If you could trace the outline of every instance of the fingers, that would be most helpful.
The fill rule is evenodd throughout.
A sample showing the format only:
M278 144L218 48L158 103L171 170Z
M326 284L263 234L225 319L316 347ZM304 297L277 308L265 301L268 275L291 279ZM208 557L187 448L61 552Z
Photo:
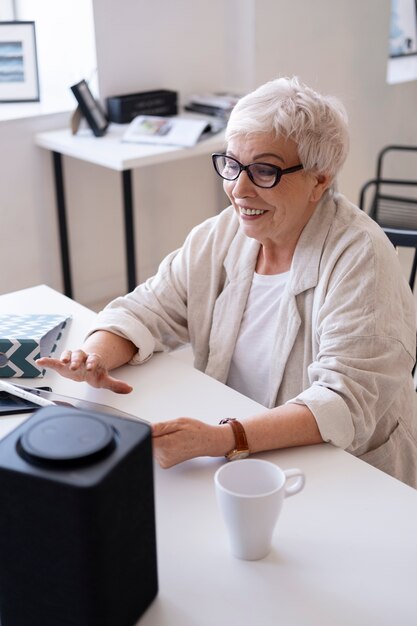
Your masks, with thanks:
M62 374L65 369L67 369L67 364L63 363L61 359L57 359L50 357L42 357L37 360L37 364L43 367L47 368L52 369Z
M59 362L58 359L56 359L49 357L42 357L37 360L37 364L38 364L42 367L52 367L54 364Z
M155 458L159 465L163 469L168 469L182 461L179 460L175 460L166 454L164 450L160 450L154 446L153 451Z
M60 361L64 363L69 363L71 360L71 354L72 354L70 350L66 350L61 354Z
M170 435L184 431L192 433L197 431L204 425L198 420L186 417L182 417L158 423L152 425L152 436L155 438Z
M65 350L61 355L59 359L54 358L50 357L44 357L40 358L37 362L42 366L55 368L63 364L70 367L71 370L76 370L85 363L92 357L100 358L96 355L87 355L84 351L80 350L73 351ZM94 364L94 359L92 359L92 360Z
M41 367L51 368L63 376L79 382L86 382L96 388L105 388L120 394L126 394L132 391L132 386L123 381L110 376L101 356L96 353L87 353L81 349L73 351L65 350L59 359L47 357L42 358L37 361Z
M88 353L90 354L86 354L85 364L87 372L88 371L93 371L102 366L101 363L101 356L95 353Z
M160 466L164 469L169 468L178 463L189 458L187 453L184 454L183 443L178 436L182 420L181 418L150 425L152 426L153 447L153 451L155 458Z
M71 370L73 371L77 370L82 367L87 368L87 363L90 363L90 370L94 369L94 365L99 359L98 355L90 355L86 353L82 350L78 350L72 351L67 350L62 354L60 359L62 363L68 364ZM91 357L95 356L97 358L95 360Z
M155 423L157 424L152 424L152 436L155 438L164 436L168 434L171 434L179 430L178 420L170 420L170 421Z
M126 394L130 393L133 389L133 387L127 383L119 379L114 378L108 375L106 383L102 386L114 392L120 394Z
M153 447L155 457L161 467L166 468L170 467L184 461L200 456L213 456L213 448L212 441L215 428L198 420L190 418L180 418L164 422L162 422L152 425Z

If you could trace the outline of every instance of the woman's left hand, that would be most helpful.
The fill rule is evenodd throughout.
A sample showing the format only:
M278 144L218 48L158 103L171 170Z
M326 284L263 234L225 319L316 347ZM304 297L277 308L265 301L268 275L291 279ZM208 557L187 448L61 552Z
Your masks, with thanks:
M222 456L234 446L234 437L230 427L210 425L195 419L183 417L176 419L152 425L153 447L155 457L162 468L168 468L181 462L200 456Z

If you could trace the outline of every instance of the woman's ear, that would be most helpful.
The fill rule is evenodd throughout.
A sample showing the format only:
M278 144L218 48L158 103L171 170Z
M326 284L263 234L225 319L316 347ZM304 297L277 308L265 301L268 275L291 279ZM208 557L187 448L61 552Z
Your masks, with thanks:
M329 187L332 181L332 177L329 175L321 173L313 174L315 180L315 184L312 189L311 196L311 201L318 202L322 197L325 192Z

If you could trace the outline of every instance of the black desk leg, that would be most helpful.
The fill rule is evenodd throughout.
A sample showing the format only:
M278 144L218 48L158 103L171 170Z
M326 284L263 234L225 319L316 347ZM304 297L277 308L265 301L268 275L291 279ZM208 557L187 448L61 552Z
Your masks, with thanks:
M61 261L64 289L65 295L71 298L73 297L70 263L69 245L64 191L64 187L62 165L62 158L61 154L57 152L53 152L53 161L55 181L56 201L61 252Z
M122 172L123 196L124 218L125 224L125 242L126 256L128 292L134 290L137 285L136 278L136 265L135 248L134 225L132 181L131 170L126 170Z

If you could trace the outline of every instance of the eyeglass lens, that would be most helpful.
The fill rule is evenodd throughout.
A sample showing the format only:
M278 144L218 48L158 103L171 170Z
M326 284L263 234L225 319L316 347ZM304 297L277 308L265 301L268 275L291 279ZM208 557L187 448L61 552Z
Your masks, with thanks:
M257 185L265 187L273 186L280 177L280 168L270 165L262 163L253 163L246 167L250 179ZM236 180L242 170L242 165L236 160L234 158L222 155L215 156L215 165L219 175L227 180Z

